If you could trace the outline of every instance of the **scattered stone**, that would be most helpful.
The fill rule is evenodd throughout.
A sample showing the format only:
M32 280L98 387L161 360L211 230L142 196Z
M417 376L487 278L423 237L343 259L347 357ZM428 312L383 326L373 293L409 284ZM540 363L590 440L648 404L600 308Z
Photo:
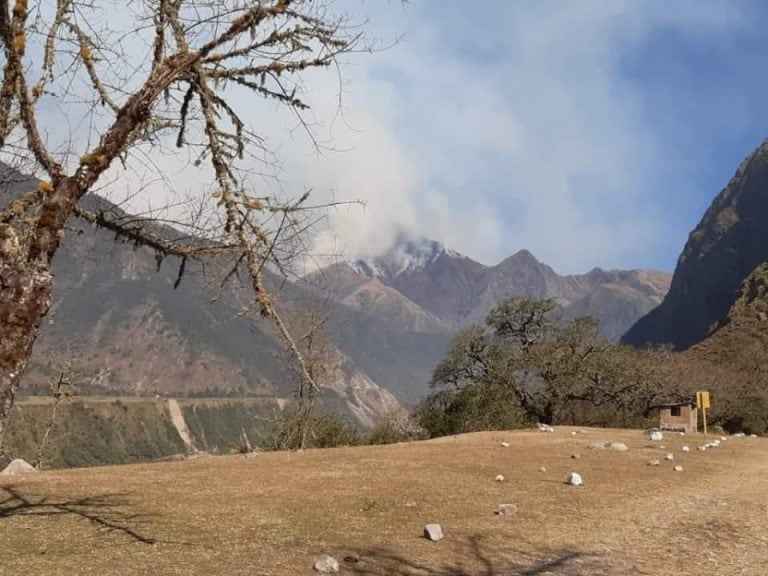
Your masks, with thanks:
M338 561L334 558L328 555L324 555L317 559L314 565L314 570L321 573L337 573L339 570L339 565Z
M570 455L571 459L580 459L580 454L576 453L574 453Z
M577 432L573 431L571 432L571 436L577 436Z
M674 455L671 453L667 453L664 458L668 461L673 461L674 459Z
M757 434L750 434L750 438L756 438L758 437Z
M686 453L690 452L690 449L688 445L682 447L682 452Z
M661 441L663 438L663 434L659 431L654 431L650 433L650 440L655 441Z
M507 442L503 441L502 443L501 441L501 447L506 448L507 448L511 445Z
M674 471L677 472L681 472L683 471L683 467L679 465L677 465L674 467Z
M679 434L679 436L684 436L687 434L683 431L681 431L677 434Z
M733 435L734 438L742 438L746 436L746 434L742 432L740 432Z
M539 468L540 472L544 473L548 470L543 466Z
M547 432L549 433L554 432L554 428L551 426L547 424L543 423L538 423L537 426L539 431L543 432Z
M703 446L698 446L697 450L698 449L700 451L705 451L707 450L707 446L705 445L701 445Z
M510 516L515 515L518 511L517 505L513 504L500 504L495 512L496 515L505 516Z
M495 479L496 482L504 482L505 478L503 475L500 474L496 476Z
M566 479L566 484L573 486L579 486L583 484L583 478L577 473L571 472Z
M434 523L432 524L427 524L424 528L424 537L431 541L438 541L444 538L441 526L438 524Z
M7 467L0 472L0 476L14 476L28 474L38 472L35 468L22 459L15 459L9 463Z
M416 502L408 501L410 502L406 502L404 506L407 508L413 508L417 506L417 504Z
M353 553L348 555L343 558L344 562L349 563L359 563L360 561L360 557L356 554Z
M652 459L654 460L649 460L647 463L648 466L658 466L660 465L660 461L656 459Z
M606 443L598 442L600 443L591 443L588 445L588 449L598 450L602 450L606 449Z
M722 441L726 441L729 439L725 436L721 436L720 440Z

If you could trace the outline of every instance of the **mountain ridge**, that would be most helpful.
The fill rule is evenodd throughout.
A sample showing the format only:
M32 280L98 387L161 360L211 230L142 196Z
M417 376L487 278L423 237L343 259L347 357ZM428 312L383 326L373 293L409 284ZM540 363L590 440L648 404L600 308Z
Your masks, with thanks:
M711 203L698 225L691 232L677 263L669 291L660 305L634 324L623 337L623 341L635 345L670 345L681 350L703 341L727 314L739 296L741 283L760 264L768 259L768 140L765 140L742 162L729 182Z
M521 249L492 266L482 264L433 240L400 234L391 247L377 257L337 262L306 277L310 283L323 279L333 297L342 301L354 290L373 280L393 289L432 317L434 326L443 326L456 329L472 323L482 322L489 311L510 296L554 298L568 316L595 315L601 323L603 334L610 339L618 339L637 319L660 303L667 290L671 274L654 270L606 270L595 268L585 274L559 275L549 266L541 262L527 249ZM623 301L630 307L626 312L620 310Z

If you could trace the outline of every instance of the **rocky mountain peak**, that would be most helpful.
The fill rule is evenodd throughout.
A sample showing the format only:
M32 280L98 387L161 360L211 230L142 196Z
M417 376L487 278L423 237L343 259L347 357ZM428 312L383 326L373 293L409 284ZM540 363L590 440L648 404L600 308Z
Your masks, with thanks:
M669 292L660 306L638 321L625 336L624 340L635 345L654 344L671 344L679 349L684 349L705 339L713 328L725 317L739 295L742 282L760 264L768 259L768 140L766 140L742 163L728 184L713 201L698 225L691 233L678 262Z
M392 246L383 254L371 258L354 260L349 262L349 266L358 273L369 278L381 277L388 278L395 278L406 272L413 272L422 270L445 255L455 258L465 258L456 252L447 248L439 242L422 237L400 232Z

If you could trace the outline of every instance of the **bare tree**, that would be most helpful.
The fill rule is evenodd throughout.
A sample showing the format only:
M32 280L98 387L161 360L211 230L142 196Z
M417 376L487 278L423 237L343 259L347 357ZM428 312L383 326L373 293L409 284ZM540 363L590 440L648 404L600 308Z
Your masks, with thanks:
M67 0L29 5L26 0L0 1L0 37L5 58L0 96L0 158L34 170L42 178L35 188L17 191L0 214L0 436L42 320L49 309L53 282L51 264L69 219L77 217L109 229L129 242L150 247L160 259L168 254L181 258L180 277L187 259L223 252L231 252L234 266L246 269L260 314L274 321L277 331L295 357L303 381L314 388L313 377L264 285L262 272L267 263L281 270L306 223L307 193L288 201L253 192L239 164L264 156L266 147L262 136L232 103L230 90L246 91L253 98L269 99L296 112L299 125L306 127L301 114L308 106L302 98L302 77L310 70L333 65L340 54L354 50L357 40L344 19L332 16L324 3L307 0L141 0L129 1ZM196 166L207 167L217 212L207 217L202 242L170 240L139 225L83 208L82 199L118 171L171 146L187 151ZM83 129L64 146L54 147L51 134L60 118L49 112L56 109L84 110ZM110 25L109 10L120 8L132 15L132 21ZM129 36L140 39L127 47L123 41Z

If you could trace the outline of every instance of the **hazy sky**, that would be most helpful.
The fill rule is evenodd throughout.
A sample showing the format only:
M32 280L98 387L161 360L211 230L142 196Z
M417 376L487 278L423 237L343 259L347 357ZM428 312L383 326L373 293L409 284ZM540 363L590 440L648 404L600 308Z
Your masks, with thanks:
M414 0L337 0L330 2L333 12L346 12L375 45L389 49L345 56L339 71L313 71L307 79L304 99L313 107L307 117L319 141L332 142L337 150L317 153L290 113L247 92L230 89L229 100L283 162L279 180L254 181L255 193L278 191L295 196L311 187L315 199L363 200L366 205L338 209L329 216L329 231L318 238L317 250L362 257L384 250L400 230L426 236L490 265L525 247L560 272L582 272L596 266L672 268L689 232L743 158L768 135L768 3L749 0ZM190 166L190 158L171 145L166 150L149 149L145 172L150 176L159 170L170 176L165 186L184 193L211 193L211 178ZM93 139L92 108L60 110L54 99L39 112L51 138L82 143ZM152 42L124 28L134 3L114 2L88 18L112 29L127 54L144 63ZM121 79L129 65L105 57L98 64L106 75ZM125 176L113 174L115 186L127 187ZM149 186L148 195L163 194Z
M337 239L348 252L360 254L384 246L399 227L436 239L484 263L493 263L524 247L561 272L585 271L594 266L672 268L689 232L746 155L767 136L768 14L765 3L699 0L663 2L607 0L556 0L506 1L416 0L406 5L394 0L350 0L336 4L371 18L366 30L384 43L403 36L393 48L368 56L356 57L343 69L345 118L324 126L346 152L315 159L286 146L289 161L307 166L298 172L318 190L333 189L338 198L364 198L368 208L340 212L333 219ZM323 118L322 97L314 112ZM325 86L335 97L338 85Z

